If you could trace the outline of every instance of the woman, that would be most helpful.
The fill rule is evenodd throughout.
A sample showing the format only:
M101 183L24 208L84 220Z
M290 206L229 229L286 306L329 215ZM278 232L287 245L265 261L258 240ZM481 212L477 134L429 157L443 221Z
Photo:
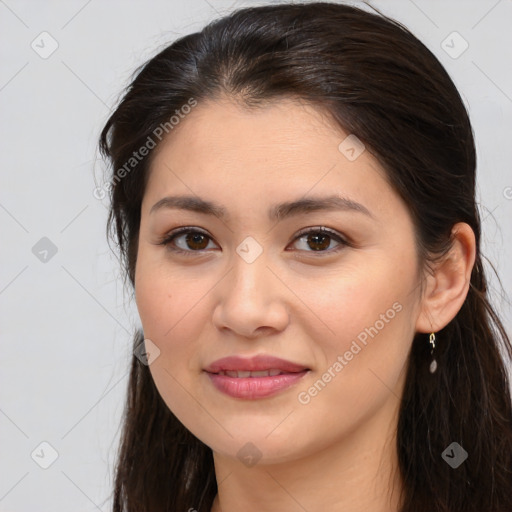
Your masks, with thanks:
M501 322L488 301L480 245L480 220L475 201L475 146L468 114L451 79L434 55L402 25L386 17L345 5L311 3L303 5L281 4L239 10L170 45L142 67L102 131L100 145L112 168L109 228L114 231L144 328L136 336L114 493L115 512L308 510L434 512L511 511L512 410L507 371L512 349Z

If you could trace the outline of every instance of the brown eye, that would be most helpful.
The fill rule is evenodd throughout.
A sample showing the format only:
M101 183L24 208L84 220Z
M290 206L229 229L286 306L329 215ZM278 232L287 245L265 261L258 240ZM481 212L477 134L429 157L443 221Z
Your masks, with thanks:
M185 244L190 248L196 250L202 250L206 248L208 244L207 236L201 233L190 232L186 234L185 239Z
M205 233L196 229L186 228L183 228L171 233L160 242L160 245L168 246L168 249L174 252L184 254L193 254L197 252L201 252L207 249L209 241L211 241L211 237Z
M308 235L305 237L307 241L309 247L316 251L319 250L324 250L328 248L330 244L331 237L329 235L314 233Z
M315 228L300 233L295 240L303 241L306 249L301 249L307 252L328 253L336 252L348 244L342 237L335 232L324 228ZM339 245L337 247L329 249L329 247L333 240Z

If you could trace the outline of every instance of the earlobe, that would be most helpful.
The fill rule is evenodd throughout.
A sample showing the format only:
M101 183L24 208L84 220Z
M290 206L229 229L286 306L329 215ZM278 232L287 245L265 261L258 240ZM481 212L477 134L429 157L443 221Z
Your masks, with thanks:
M436 332L442 329L457 315L465 300L469 289L471 274L474 265L476 253L475 235L471 227L466 223L458 223L453 226L451 234L452 238L452 246L448 253L440 260L433 264L433 274L427 277L427 285L424 295L421 300L421 307L416 326L416 331L424 333Z

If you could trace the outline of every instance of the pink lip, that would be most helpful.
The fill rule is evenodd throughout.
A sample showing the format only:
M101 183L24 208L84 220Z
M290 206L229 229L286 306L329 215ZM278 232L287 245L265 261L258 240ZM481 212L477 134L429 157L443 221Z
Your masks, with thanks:
M309 369L304 371L292 373L284 373L276 376L239 378L211 373L207 373L213 384L218 390L234 398L255 399L267 397L275 394L293 385L308 373Z
M234 398L255 399L271 396L292 386L308 373L309 369L302 365L271 356L261 354L248 359L237 356L232 356L220 359L209 365L205 370L213 385L220 391ZM221 371L257 371L277 369L284 373L275 376L238 378L217 374Z
M258 371L263 370L278 369L283 372L292 373L301 372L308 369L306 366L298 364L268 355L261 354L250 358L245 358L237 356L230 356L215 361L204 369L209 373L216 373L227 370L236 371Z

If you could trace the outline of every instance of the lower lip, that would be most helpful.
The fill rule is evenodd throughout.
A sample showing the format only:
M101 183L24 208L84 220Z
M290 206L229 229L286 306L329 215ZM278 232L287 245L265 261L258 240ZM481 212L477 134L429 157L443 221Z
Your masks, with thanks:
M259 377L237 378L206 372L213 384L218 390L234 398L251 399L258 399L274 395L290 387L295 384L307 374L310 370L294 373L285 373L275 376Z

